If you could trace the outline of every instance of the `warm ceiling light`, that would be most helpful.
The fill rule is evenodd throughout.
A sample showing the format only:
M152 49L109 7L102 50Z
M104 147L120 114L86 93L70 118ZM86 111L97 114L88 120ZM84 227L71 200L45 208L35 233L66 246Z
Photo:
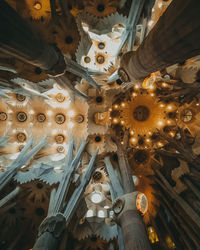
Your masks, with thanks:
M159 126L162 126L163 124L162 120L161 122L160 120L158 123Z
M42 7L41 3L40 2L36 2L34 5L34 7L36 10L40 10Z
M148 23L149 28L151 25L152 27L153 21L153 20L150 20Z
M149 89L153 89L154 87L155 86L151 85L150 84Z
M99 192L96 191L92 193L90 198L93 203L97 204L101 202L103 198L102 199L102 194Z
M114 118L113 121L114 123L118 123L118 119L116 118Z
M131 138L131 142L135 142L137 140L135 138Z
M172 109L172 106L169 105L167 108L170 110Z
M164 81L162 84L162 87L167 87L167 85Z

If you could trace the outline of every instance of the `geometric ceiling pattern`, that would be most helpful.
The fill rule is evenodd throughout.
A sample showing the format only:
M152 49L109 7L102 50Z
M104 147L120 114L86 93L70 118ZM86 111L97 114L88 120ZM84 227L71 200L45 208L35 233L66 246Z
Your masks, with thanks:
M39 68L2 52L0 56L0 180L6 180L0 182L0 223L1 227L0 242L0 249L32 249L37 235L38 228L45 217L49 216L54 189L59 191L66 173L66 165L73 167L73 163L81 150L79 162L73 172L67 194L63 191L53 197L56 202L62 196L66 205L81 184L80 177L86 175L96 150L98 150L94 171L80 196L80 201L67 228L69 235L68 246L66 246L67 236L63 236L61 249L121 249L119 227L113 217L113 206L115 198L110 170L105 159L109 156L115 174L121 176L118 169L119 147L125 149L134 185L137 191L144 194L143 203L138 202L150 243L153 249L184 249L190 245L191 249L199 248L199 238L184 215L189 216L184 209L181 215L173 216L183 200L190 204L195 214L199 214L199 173L191 164L199 164L200 109L199 90L195 92L199 82L200 56L194 57L151 74L145 79L134 82L123 82L118 74L122 55L131 50L136 51L172 1L166 0L147 1L143 6L134 6L134 1L107 0L59 1L55 0L23 1L7 0L8 4L35 30L42 39L58 47L70 65L65 87L57 78L52 78ZM188 234L186 242L182 245L180 235ZM148 209L143 209L141 204L145 204L148 199ZM9 196L5 204L3 198ZM186 228L181 232L180 225ZM170 196L170 191L174 196Z

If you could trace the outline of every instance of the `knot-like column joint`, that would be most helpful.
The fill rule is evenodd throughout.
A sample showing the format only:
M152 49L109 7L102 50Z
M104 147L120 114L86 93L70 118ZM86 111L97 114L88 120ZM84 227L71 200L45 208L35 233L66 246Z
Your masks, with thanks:
M49 217L45 218L43 222L41 224L38 231L38 237L39 237L46 232L47 232L51 233L54 237L55 238L59 238L66 227L66 220L63 214L59 213L54 216Z
M122 81L123 82L130 82L130 79L127 73L124 69L125 68L120 67L122 68L119 68L118 73L119 77Z
M128 211L138 211L143 214L147 211L148 203L146 196L142 193L137 191L134 191L134 192L126 194L116 199L113 204L113 210L115 214L115 219L118 223L119 222L121 217Z
M55 49L57 52L58 59L57 63L53 65L53 67L49 68L51 69L44 71L49 75L54 77L58 77L64 75L66 71L66 63L63 55L60 51L60 50L55 47Z

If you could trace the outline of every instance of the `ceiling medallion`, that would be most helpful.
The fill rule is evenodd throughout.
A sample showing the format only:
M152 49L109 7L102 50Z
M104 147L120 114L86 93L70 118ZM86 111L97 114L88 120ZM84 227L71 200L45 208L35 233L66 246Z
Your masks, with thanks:
M134 116L135 120L140 121L142 122L147 120L149 116L150 112L148 107L141 105L140 105L136 107L133 112L133 118Z
M93 1L84 0L85 10L87 12L90 14L94 15L98 17L105 17L112 14L113 13L115 13L118 6L118 1L114 0L114 1L99 0Z
M172 125L173 120L166 116L166 112L167 106L164 105L158 102L158 98L153 94L148 92L143 89L140 89L136 92L130 93L130 101L123 101L118 104L114 104L112 110L118 111L117 115L113 116L111 112L112 119L112 123L115 124L120 123L122 127L128 129L131 136L131 142L136 143L138 142L140 145L144 145L144 140L148 144L150 141L151 136L156 130L156 128L161 129L168 124Z
M65 137L61 134L60 134L56 136L55 139L56 143L58 144L62 144L64 141Z
M63 102L65 100L65 96L61 93L58 93L56 96L56 100L59 102Z
M94 180L97 181L101 179L102 177L102 173L99 171L95 171L92 177L93 177Z
M42 113L38 113L40 114L37 114L37 121L40 122L44 122L46 120L46 116Z
M86 63L90 63L91 61L90 57L89 56L85 56L84 59L85 64Z
M191 122L193 118L193 111L191 109L185 108L187 109L182 110L180 116L181 120L185 123Z
M94 139L96 143L97 141L97 143L101 142L102 138L100 136L96 136Z
M4 112L0 112L0 120L3 121L7 120L7 114Z
M17 114L17 118L19 122L25 122L27 120L27 116L25 112L18 112Z
M147 151L145 150L137 150L134 155L134 159L137 164L145 164L149 159L149 155Z
M104 55L97 55L96 58L96 62L99 64L103 64L105 62L105 58Z
M16 94L16 99L21 102L25 101L26 97L26 96L20 94Z
M58 113L55 117L55 120L57 124L63 124L64 123L66 119L64 114L59 113L59 115Z
M26 135L23 133L18 133L17 136L17 140L22 143L26 141Z
M98 48L100 49L104 49L105 47L105 43L101 42L98 44Z
M63 146L58 146L57 148L57 152L60 153L64 153L65 150Z
M97 104L101 104L103 101L103 97L101 96L97 96L96 98L96 102Z
M78 114L77 116L76 114L75 121L78 123L83 123L84 121L84 116L80 114Z

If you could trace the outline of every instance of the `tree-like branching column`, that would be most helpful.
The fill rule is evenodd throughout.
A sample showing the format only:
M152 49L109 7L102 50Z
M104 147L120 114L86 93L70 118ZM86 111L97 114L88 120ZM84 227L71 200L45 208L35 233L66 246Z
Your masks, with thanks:
M163 79L163 82L167 82L168 85L172 85L173 87L173 89L167 89L166 93L162 93L162 91L160 94L158 93L160 101L166 102L170 101L174 102L178 102L180 106L185 104L186 103L190 103L199 95L200 91L200 84L199 82L195 82L191 84L170 80Z
M174 0L170 5L144 40L136 52L131 51L127 53L122 57L121 64L122 69L118 72L123 78L128 80L129 78L133 80L138 79L143 79L153 72L163 69L171 65L185 60L199 54L200 52L200 46L199 42L200 36L200 23L199 18L200 6L200 2L195 0L181 1L183 0Z
M66 198L70 185L75 173L79 166L81 158L87 144L87 142L83 141L74 159L73 158L73 150L74 144L73 139L70 143L64 171L62 179L57 190L53 189L51 193L48 214L47 216L41 224L38 231L38 237L35 244L33 248L35 250L53 250L58 249L60 239L63 232L68 225L78 206L81 200L82 195L91 177L93 171L94 165L98 152L96 151L93 155L84 174L82 175L80 183L76 188L74 192L69 200L66 205Z
M108 158L104 159L106 164L113 188L117 193L116 194L118 198L114 201L113 205L113 209L115 213L117 222L121 226L123 235L124 246L126 250L144 250L150 249L150 246L142 219L142 218L138 211L136 202L139 192L135 191L134 183L133 182L132 175L128 160L127 153L128 133L125 133L123 144L123 147L116 139L115 141L118 148L117 152L118 158L119 168L121 175L121 180L122 184L120 186L120 181L116 179L118 179L114 174L111 163ZM116 187L117 185L117 189L114 189Z
M78 79L83 78L87 79L87 81L91 83L91 85L100 90L100 88L90 75L87 69L78 64L70 59L64 57L58 48L48 43L41 39L35 31L30 27L26 21L22 19L17 12L13 9L3 0L0 3L0 51L11 55L40 68L50 75L50 76L55 77L59 85L63 88L68 88L71 92L85 98L87 97L81 92L74 88L75 84L71 82L65 72L68 71L77 76L78 76Z

